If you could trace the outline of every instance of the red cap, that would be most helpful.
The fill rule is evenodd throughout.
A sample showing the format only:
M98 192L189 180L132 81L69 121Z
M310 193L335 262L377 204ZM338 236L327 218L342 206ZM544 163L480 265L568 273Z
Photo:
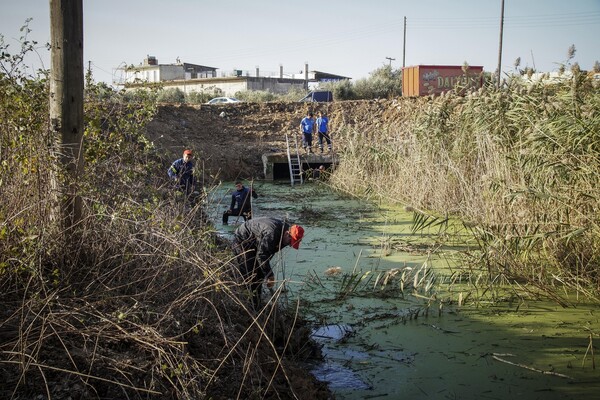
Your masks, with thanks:
M304 230L301 226L297 225L292 225L289 230L290 235L291 239L291 244L290 244L294 249L298 249L304 234Z
M186 155L193 155L192 151L188 149L186 150L184 150L183 154Z

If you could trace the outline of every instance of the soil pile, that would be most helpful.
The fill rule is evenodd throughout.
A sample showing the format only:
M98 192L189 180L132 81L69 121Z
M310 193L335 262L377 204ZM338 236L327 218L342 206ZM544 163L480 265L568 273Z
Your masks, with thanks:
M285 136L300 132L299 123L309 110L315 113L319 111L326 112L330 120L330 129L334 140L338 129L345 126L369 133L393 124L400 124L403 118L402 99L382 100L344 101L329 103L286 103L280 102L258 103L241 103L225 105L161 105L155 118L147 127L147 135L161 153L166 155L165 165L181 156L183 149L188 147L195 150L199 164L204 169L207 179L213 178L227 180L239 178L250 179L263 179L262 153L286 152Z

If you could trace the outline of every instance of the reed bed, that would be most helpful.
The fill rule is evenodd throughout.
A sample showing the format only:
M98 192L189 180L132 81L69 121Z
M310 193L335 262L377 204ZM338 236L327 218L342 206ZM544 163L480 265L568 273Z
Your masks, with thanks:
M549 296L566 305L568 296L560 294L563 288L589 299L600 300L600 227L598 175L600 171L600 91L594 78L575 69L572 76L557 83L542 81L534 84L517 78L501 89L487 87L463 97L452 94L399 101L397 105L405 115L403 123L370 131L367 126L351 128L341 125L337 131L338 147L342 161L330 180L333 186L359 197L409 205L425 218L450 215L465 221L465 226L479 243L481 254L472 262L488 271L491 281L500 274L510 282L527 282L532 292Z

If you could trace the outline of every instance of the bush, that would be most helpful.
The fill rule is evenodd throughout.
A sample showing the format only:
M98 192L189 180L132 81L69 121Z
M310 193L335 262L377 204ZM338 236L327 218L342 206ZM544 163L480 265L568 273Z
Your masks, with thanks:
M186 98L182 90L176 88L174 89L166 89L159 92L158 96L157 101L163 103L185 103Z
M236 92L234 97L238 98L240 100L247 102L266 102L278 100L281 98L279 96L268 91L240 91Z
M386 98L397 97L402 96L402 81L401 70L394 70L389 66L384 66L373 71L368 78L363 78L353 82L349 80L344 80L325 83L319 86L320 89L332 91L336 100L350 100Z
M401 70L394 70L389 66L384 66L371 73L369 78L358 80L355 84L356 97L362 99L368 99L385 98L398 97L402 95L402 77Z
M187 94L186 99L186 103L195 104L203 104L207 102L211 99L215 97L218 97L213 94L214 93L202 92L198 92L194 91Z
M354 84L349 80L343 80L336 82L329 82L319 86L324 90L328 90L332 92L335 100L354 100L358 98L355 91Z

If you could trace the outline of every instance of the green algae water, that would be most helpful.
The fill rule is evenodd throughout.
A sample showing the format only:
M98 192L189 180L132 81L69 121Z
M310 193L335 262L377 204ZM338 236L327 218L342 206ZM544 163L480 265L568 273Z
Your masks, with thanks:
M484 299L483 288L473 288L473 282L462 281L455 272L461 268L458 252L470 250L468 236L457 242L441 242L434 229L418 235L412 232L412 213L391 207L382 207L342 196L317 183L309 183L292 187L287 183L258 183L253 185L260 196L253 203L254 217L271 216L289 219L305 227L305 236L298 251L288 248L275 256L272 262L279 285L284 285L285 295L278 299L285 305L295 307L299 303L302 316L314 323L313 338L323 346L324 362L310 366L314 375L327 383L338 399L600 399L600 364L595 361L600 332L598 306L581 303L565 309L554 303L519 299L500 303L466 301L469 296ZM232 225L221 226L221 213L228 208L233 183L227 183L210 193L209 214L220 234L228 238L240 222L231 217Z

